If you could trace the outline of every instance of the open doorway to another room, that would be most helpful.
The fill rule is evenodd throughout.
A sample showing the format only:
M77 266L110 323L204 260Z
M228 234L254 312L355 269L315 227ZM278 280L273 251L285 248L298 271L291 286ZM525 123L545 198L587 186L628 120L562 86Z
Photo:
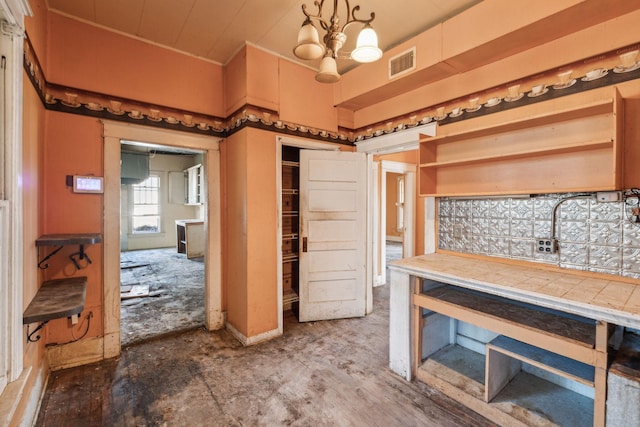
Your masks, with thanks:
M377 233L379 242L377 260L378 267L376 285L388 284L390 280L390 272L387 266L389 262L414 255L415 247L414 231L415 205L415 162L416 150L411 150L379 155L375 155L373 160L377 167L379 176L377 197L379 201L378 216L378 229Z
M382 208L385 209L385 223L383 226L386 231L385 243L386 255L386 263L403 258L403 252L405 204L405 182L406 178L405 174L393 172L386 172L385 198L386 202ZM386 269L386 283L390 282L390 270Z
M203 152L122 141L121 150L120 229L120 289L121 311L121 344L125 345L173 332L203 326L205 321L204 306L205 254L204 209L206 199Z

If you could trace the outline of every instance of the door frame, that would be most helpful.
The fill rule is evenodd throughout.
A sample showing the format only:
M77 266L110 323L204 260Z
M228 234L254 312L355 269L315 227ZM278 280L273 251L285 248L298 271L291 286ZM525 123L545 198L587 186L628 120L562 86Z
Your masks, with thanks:
M120 123L103 120L104 154L104 189L103 246L104 256L103 279L103 318L104 326L103 359L119 356L121 350L120 327L120 150L121 140L134 141L202 151L206 169L206 181L205 230L206 236L205 259L205 283L204 288L205 302L205 325L208 330L224 328L224 318L222 310L222 293L221 206L220 157L219 144L222 140L215 137Z
M373 161L373 155L394 153L418 149L421 136L435 136L437 131L437 121L413 127L374 138L366 139L362 141L356 142L357 151L366 153L370 178L377 174L378 164ZM372 289L376 277L374 268L378 266L375 254L375 247L382 243L375 238L376 234L374 226L374 219L378 217L376 213L380 207L378 197L378 180L369 179L368 190L367 216L370 220L368 226L367 241L372 243L368 245L367 262L367 281L371 285L367 288ZM429 218L433 215L432 211L434 204L426 200L425 205L425 217ZM372 295L367 296L368 314L373 306ZM425 246L432 246L425 238ZM415 229L410 231L415 238ZM415 190L417 195L417 181ZM418 196L414 196L415 202Z
M277 299L278 321L278 334L283 335L283 283L282 276L283 272L282 267L282 146L289 146L304 149L322 150L331 151L339 151L340 147L334 144L282 136L276 136L276 163L275 167L276 171L276 207L277 229L276 247L277 261Z
M378 235L379 249L379 259L377 260L380 266L380 275L375 279L376 285L384 285L386 281L386 199L387 177L387 173L395 173L405 175L405 210L403 235L402 239L403 245L403 257L412 257L415 253L415 203L417 195L416 192L416 165L407 163L385 160L380 161L381 168L380 187L374 190L376 194L380 194L380 218L378 230L373 232ZM374 181L374 187L378 184Z

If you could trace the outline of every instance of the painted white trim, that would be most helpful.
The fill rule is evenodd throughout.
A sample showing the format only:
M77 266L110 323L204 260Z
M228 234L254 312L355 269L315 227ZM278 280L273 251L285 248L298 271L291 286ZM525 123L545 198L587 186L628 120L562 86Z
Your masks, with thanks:
M0 395L0 426L7 426L15 424L19 424L13 418L20 403L23 399L26 385L30 377L32 370L31 366L22 371L21 375L15 380L8 384L4 390ZM31 418L35 418L35 413L28 413L25 411L25 417ZM31 425L25 422L20 424ZM44 367L40 369L43 371Z
M437 123L433 122L423 125L417 126L377 137L368 139L363 141L356 142L357 151L372 154L384 154L417 149L419 140L421 135L436 136Z
M253 345L265 341L272 339L281 335L280 331L278 329L274 329L248 338L229 323L226 323L226 328L245 346Z
M339 151L340 147L338 145L334 144L311 140L301 139L284 136L277 136L277 141L282 145L290 146L299 148L304 149L311 149L333 151Z
M3 131L0 147L4 152L0 166L5 177L0 193L0 197L4 200L0 246L5 257L9 254L0 271L0 338L0 367L7 374L0 385L0 405L9 403L2 392L25 375L23 371L24 343L22 319L23 301L23 213L21 183L22 167L23 57L24 16L32 13L27 0L0 0L0 20L7 21L2 26L0 37L0 54L6 57L6 64L3 88L6 98L2 100L2 122L0 127Z
M122 140L134 141L201 151L205 154L207 204L205 208L205 231L207 235L207 246L205 250L205 323L209 330L218 329L224 326L224 316L222 311L221 234L220 167L219 139L215 137L191 134L178 131L165 130L130 124L113 122L104 120L104 170L105 178L103 251L104 249L103 290L104 358L116 357L120 352L120 270L119 265L120 243L120 146Z
M437 237L436 203L435 197L425 197L424 200L425 222L424 233L424 254L434 253L436 251Z
M379 261L381 268L383 282L386 281L386 250L385 243L387 239L386 232L386 177L389 172L401 174L405 175L405 218L403 234L403 257L410 257L414 255L415 242L415 211L416 189L416 165L412 164L386 160L381 160L381 201L379 233L380 248L379 251L380 257Z
M373 287L384 284L384 279L380 280L380 275L378 274L379 260L376 255L376 251L379 246L379 235L375 231L379 226L379 215L367 215L368 220L367 229L367 242L371 242L367 246L366 258L367 262L366 279L368 284L367 289L366 301L367 305L367 315L373 311ZM373 156L367 155L367 164L369 172L369 179L367 183L367 201L368 213L373 212L379 212L380 206L379 196L378 192L373 189L377 187L379 176L379 162L373 162Z
M276 212L277 240L276 244L277 264L277 299L278 321L278 331L281 336L283 333L283 293L282 238L282 145L281 138L278 137L276 141L276 163L275 167L276 171Z

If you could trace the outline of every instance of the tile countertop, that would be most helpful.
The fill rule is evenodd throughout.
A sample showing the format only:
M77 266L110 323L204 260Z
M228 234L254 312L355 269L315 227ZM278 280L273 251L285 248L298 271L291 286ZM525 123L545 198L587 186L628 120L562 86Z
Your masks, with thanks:
M442 253L435 253L394 261L388 265L391 270L495 295L579 315L585 317L631 328L640 329L640 282L615 276L562 269L545 265L507 260L484 258L478 258Z

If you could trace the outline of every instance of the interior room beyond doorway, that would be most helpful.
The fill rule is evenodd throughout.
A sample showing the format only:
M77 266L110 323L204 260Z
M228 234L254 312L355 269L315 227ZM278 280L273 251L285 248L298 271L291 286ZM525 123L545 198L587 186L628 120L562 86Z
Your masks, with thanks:
M203 156L201 152L165 147L123 143L121 154L122 162L121 172L120 221L121 225L120 258L121 343L125 345L173 332L204 326L204 266L204 210L205 202Z

